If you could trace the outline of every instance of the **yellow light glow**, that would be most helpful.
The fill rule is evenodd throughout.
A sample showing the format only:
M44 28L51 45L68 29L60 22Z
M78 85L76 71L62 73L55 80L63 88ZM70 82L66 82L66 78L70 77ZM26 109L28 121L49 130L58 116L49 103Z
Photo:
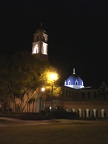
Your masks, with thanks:
M43 88L42 86L41 91L44 92L45 90L44 86Z
M56 81L58 78L58 74L56 73L50 73L49 76L49 80L52 81Z

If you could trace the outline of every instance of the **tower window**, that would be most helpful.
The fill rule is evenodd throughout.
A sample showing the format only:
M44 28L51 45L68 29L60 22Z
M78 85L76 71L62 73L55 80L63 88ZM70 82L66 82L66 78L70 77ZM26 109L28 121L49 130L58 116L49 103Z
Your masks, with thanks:
M47 54L47 50L45 46L43 49L43 54Z
M41 53L47 55L47 46L44 42L43 47L41 52L43 52Z
M39 53L38 45L36 43L36 46L34 48L32 53L34 54Z
M37 36L37 41L39 41L39 36Z
M45 43L45 37L43 35L43 40Z

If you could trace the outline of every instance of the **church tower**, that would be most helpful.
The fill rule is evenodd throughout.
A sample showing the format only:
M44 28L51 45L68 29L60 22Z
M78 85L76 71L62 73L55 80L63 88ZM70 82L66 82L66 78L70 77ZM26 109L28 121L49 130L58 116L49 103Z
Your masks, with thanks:
M32 53L34 56L35 54L37 58L41 60L48 60L48 43L47 45L48 39L48 34L47 36L45 29L44 31L41 24L41 28L37 30L34 34L34 36L32 46Z

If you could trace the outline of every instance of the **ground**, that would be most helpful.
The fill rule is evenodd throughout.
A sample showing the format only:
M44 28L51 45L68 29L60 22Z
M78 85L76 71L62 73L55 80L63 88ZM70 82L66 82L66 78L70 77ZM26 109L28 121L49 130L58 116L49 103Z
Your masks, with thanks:
M73 120L65 120L61 119L59 120L53 119L53 120L33 121L28 121L13 119L0 117L0 144L44 144L70 144L107 144L108 142L108 120L95 120L91 121Z

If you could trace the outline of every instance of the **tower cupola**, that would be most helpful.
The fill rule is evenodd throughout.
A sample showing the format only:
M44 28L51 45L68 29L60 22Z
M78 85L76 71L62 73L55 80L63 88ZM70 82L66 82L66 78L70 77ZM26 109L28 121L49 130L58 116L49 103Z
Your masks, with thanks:
M48 59L48 43L47 45L48 39L48 34L47 36L46 32L42 27L42 25L34 34L34 36L32 46L32 54L36 55L37 57L38 58L43 60Z

